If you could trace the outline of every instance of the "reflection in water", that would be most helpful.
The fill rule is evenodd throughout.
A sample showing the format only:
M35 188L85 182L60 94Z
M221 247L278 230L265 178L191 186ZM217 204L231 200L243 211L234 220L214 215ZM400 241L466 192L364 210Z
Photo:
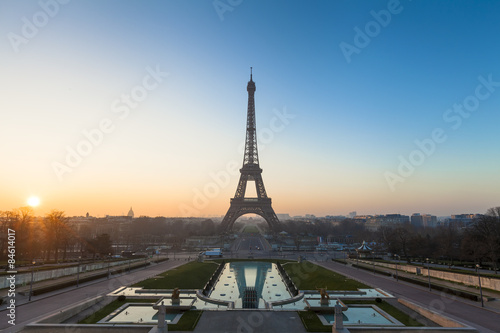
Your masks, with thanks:
M267 262L233 262L229 264L229 269L234 271L234 273L238 287L239 294L239 298L243 298L243 296L247 287L252 287L255 289L258 298L262 298L262 293L268 270L272 268L272 264Z
M217 299L232 301L235 303L235 308L265 308L265 302L274 301L289 298L290 295L280 277L275 265L268 262L232 262L226 264L218 282L215 286L210 296Z

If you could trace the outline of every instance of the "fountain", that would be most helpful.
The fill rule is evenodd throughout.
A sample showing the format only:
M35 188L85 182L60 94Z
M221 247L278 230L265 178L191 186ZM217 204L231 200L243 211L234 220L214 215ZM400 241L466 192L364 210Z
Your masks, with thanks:
M320 303L320 305L328 305L329 303L329 296L326 290L327 290L326 286L325 288L317 288L317 289L320 293L321 298Z
M180 296L179 298L180 293L179 288L174 288L173 293L172 291L171 301L172 305L179 305L180 303Z

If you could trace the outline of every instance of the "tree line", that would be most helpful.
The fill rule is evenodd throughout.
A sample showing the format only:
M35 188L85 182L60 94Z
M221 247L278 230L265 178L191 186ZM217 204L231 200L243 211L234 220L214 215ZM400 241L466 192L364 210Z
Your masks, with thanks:
M32 260L55 261L66 260L68 253L83 255L89 254L94 257L99 254L107 254L111 252L111 243L110 236L106 234L94 234L87 237L82 237L69 223L69 219L63 211L53 210L41 218L36 218L33 213L33 209L29 207L22 207L8 211L0 211L0 261L7 261L7 256L9 243L7 237L8 229L15 230L15 257L17 262L31 262Z
M407 260L418 259L423 261L427 258L447 260L451 266L454 262L461 261L473 262L482 265L487 262L491 264L496 273L500 256L500 207L494 207L487 210L486 214L465 226L454 224L443 224L436 227L416 227L409 223L395 223L382 226L375 231L370 230L360 223L350 219L346 219L336 224L326 220L307 221L287 221L283 223L284 228L292 238L300 240L300 237L309 236L321 236L332 241L348 244L360 244L363 240L373 244L373 249L380 254L386 252L397 255Z

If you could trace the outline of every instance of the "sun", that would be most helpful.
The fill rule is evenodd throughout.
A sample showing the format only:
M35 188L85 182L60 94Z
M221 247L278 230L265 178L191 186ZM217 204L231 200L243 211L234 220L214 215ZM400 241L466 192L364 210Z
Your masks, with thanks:
M33 196L29 198L28 198L27 202L29 206L34 207L38 206L40 204L40 200L37 196Z

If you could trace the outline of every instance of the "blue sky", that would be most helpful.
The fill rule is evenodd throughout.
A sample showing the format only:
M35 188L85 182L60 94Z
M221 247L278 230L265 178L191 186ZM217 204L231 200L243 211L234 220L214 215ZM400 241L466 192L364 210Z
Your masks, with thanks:
M240 147L244 139L249 68L253 66L260 160L267 192L277 213L329 215L344 214L355 209L359 214L412 213L416 212L443 215L471 212L480 213L498 204L499 133L497 129L500 94L500 70L499 1L249 1L62 1L0 1L0 55L3 60L0 139L5 160L1 181L5 189L0 195L1 211L22 206L30 195L39 196L42 203L36 210L42 214L54 208L65 210L70 215L119 215L132 206L138 215L197 216L224 215L240 175L226 166L234 161L240 166L243 159ZM163 73L158 83L125 117L112 106L116 100L123 108L122 96L131 94L152 71ZM67 167L68 149L76 150L86 138L82 132L97 129L105 118L112 127L76 166ZM414 141L427 142L436 128L447 139L435 142L430 154L424 154ZM475 103L461 115L450 110L454 104ZM401 173L401 158L409 162L411 155L415 163L411 172ZM347 57L340 46L348 44L358 50Z

